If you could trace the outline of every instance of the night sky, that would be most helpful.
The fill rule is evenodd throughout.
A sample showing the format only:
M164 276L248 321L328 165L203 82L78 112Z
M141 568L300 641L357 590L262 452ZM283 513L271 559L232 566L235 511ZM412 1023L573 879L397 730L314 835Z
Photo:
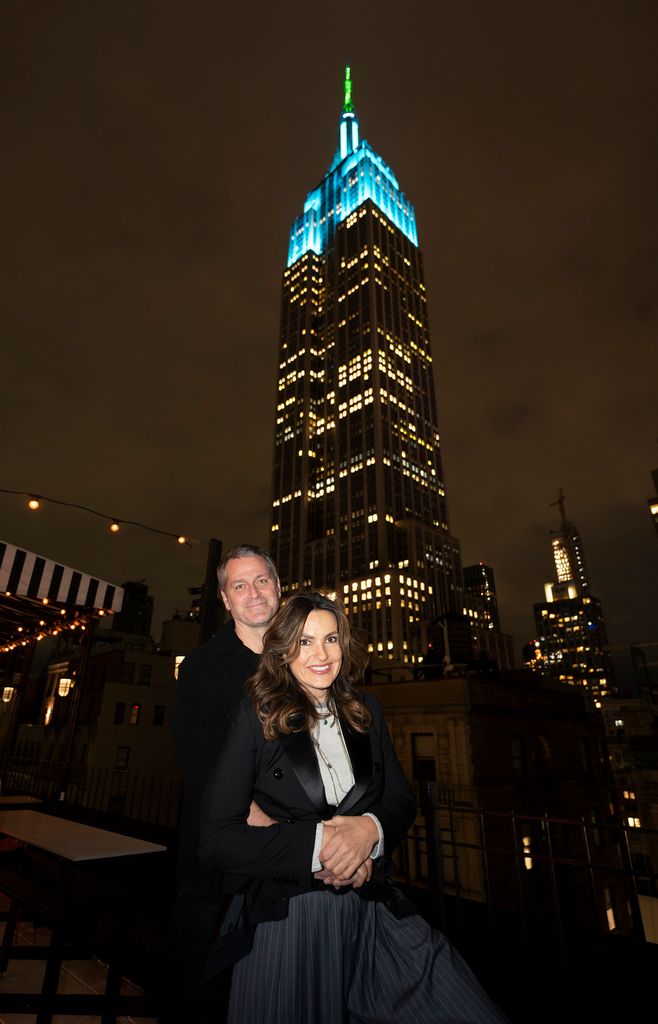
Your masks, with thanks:
M559 525L558 510L548 506L563 486L569 515L581 530L595 594L602 600L612 644L658 640L658 542L646 506L658 457L657 233L658 219L658 8L654 0L465 3L237 4L183 0L3 0L0 10L0 288L2 437L0 487L33 491L190 536L267 544L280 292L290 224L328 167L337 146L343 64L351 63L361 133L392 168L415 209L424 257L451 530L461 541L464 564L482 559L495 568L503 627L516 635L516 650L534 634L532 610L552 572L548 530ZM129 527L112 537L100 519L51 505L31 514L20 499L0 494L0 538L116 583L145 577L156 597L156 623L187 603L187 587L202 582L206 553Z

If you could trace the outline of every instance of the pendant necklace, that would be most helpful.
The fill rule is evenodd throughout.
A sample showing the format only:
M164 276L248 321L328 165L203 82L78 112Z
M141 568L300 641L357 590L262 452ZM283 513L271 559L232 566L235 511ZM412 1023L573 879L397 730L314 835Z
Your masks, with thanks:
M329 726L329 728L333 728L336 723L335 715L330 711L327 704L315 704L316 711L318 712L319 720L323 726ZM332 719L332 721L328 720Z
M317 752L318 756L326 768L334 795L335 799L335 805L338 806L342 798L339 794L339 789L343 796L348 792L351 787L345 790L341 784L337 771L329 760L322 749L316 736L311 733L311 738ZM337 734L340 739L346 765L351 768L351 762L347 750L340 726L337 726ZM333 718L329 728L333 728L337 721L335 716L330 713L321 720L323 725L326 725L329 717ZM322 706L318 706L320 711Z
M316 748L318 755L325 766L327 770L333 791L335 800L335 806L338 806L341 800L339 796L338 789L340 785L337 775L333 766L327 759L322 750L317 740L313 737L313 742Z

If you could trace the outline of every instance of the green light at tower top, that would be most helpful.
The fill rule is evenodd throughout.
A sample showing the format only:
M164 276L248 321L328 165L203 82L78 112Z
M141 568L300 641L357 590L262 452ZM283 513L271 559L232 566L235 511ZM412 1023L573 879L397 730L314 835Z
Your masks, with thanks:
M345 69L344 92L344 100L343 113L353 113L352 92L351 68L347 65Z

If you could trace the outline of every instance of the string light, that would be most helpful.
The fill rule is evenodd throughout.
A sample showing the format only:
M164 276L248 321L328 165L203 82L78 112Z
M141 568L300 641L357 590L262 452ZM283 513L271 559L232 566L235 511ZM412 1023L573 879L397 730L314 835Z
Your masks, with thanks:
M27 507L34 511L38 510L44 502L76 509L101 518L109 522L109 531L117 534L123 526L133 526L157 534L175 539L180 546L191 546L197 544L204 544L208 541L192 538L180 532L167 531L133 520L121 519L90 507L30 492L25 492L8 489L0 488L0 493L20 496L27 499Z
M26 647L32 641L39 641L49 636L58 636L63 629L56 627L45 632L40 622L40 626L36 628L34 633L28 636L23 635L18 639L7 642L0 646L0 653L8 653L19 647ZM65 623L65 627L74 632L78 630L82 632L86 631L89 613L85 616L78 616L72 621ZM60 614L65 615L67 610L61 609ZM101 614L97 611L96 615Z
M45 502L85 512L105 520L111 533L116 534L125 526L133 526L146 531L174 539L178 545L190 547L194 545L207 544L206 540L192 538L181 532L170 532L136 521L119 518L88 506L66 501L35 493L0 488L0 494L8 494L23 497L26 501L26 505L32 512L40 509ZM64 629L86 631L85 619L76 618L75 621L60 621L60 625L54 628L48 628L42 619L32 635L25 634L22 627L17 628L21 637L8 641L0 646L0 653L7 653L21 647L25 647L31 642L39 641L49 636L58 636ZM49 606L49 599L45 597L40 601L43 606ZM68 614L66 608L61 608L58 613L64 617ZM8 598L13 596L9 590L3 595ZM101 616L106 613L100 609L96 614Z

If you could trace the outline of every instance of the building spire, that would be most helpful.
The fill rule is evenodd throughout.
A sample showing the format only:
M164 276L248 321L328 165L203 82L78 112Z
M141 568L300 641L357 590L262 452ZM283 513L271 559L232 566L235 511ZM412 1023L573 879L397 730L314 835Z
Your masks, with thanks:
M345 66L344 89L344 94L343 113L353 113L354 111L352 100L352 87L351 70L350 66Z
M340 160L344 159L350 154L358 149L359 143L359 128L352 100L352 79L350 66L346 66L344 77L344 92L343 109L340 124Z
M557 506L560 508L561 516L561 528L564 530L568 528L569 524L566 518L566 506L565 508L566 497L561 486L560 487L556 501L551 502L549 507Z

